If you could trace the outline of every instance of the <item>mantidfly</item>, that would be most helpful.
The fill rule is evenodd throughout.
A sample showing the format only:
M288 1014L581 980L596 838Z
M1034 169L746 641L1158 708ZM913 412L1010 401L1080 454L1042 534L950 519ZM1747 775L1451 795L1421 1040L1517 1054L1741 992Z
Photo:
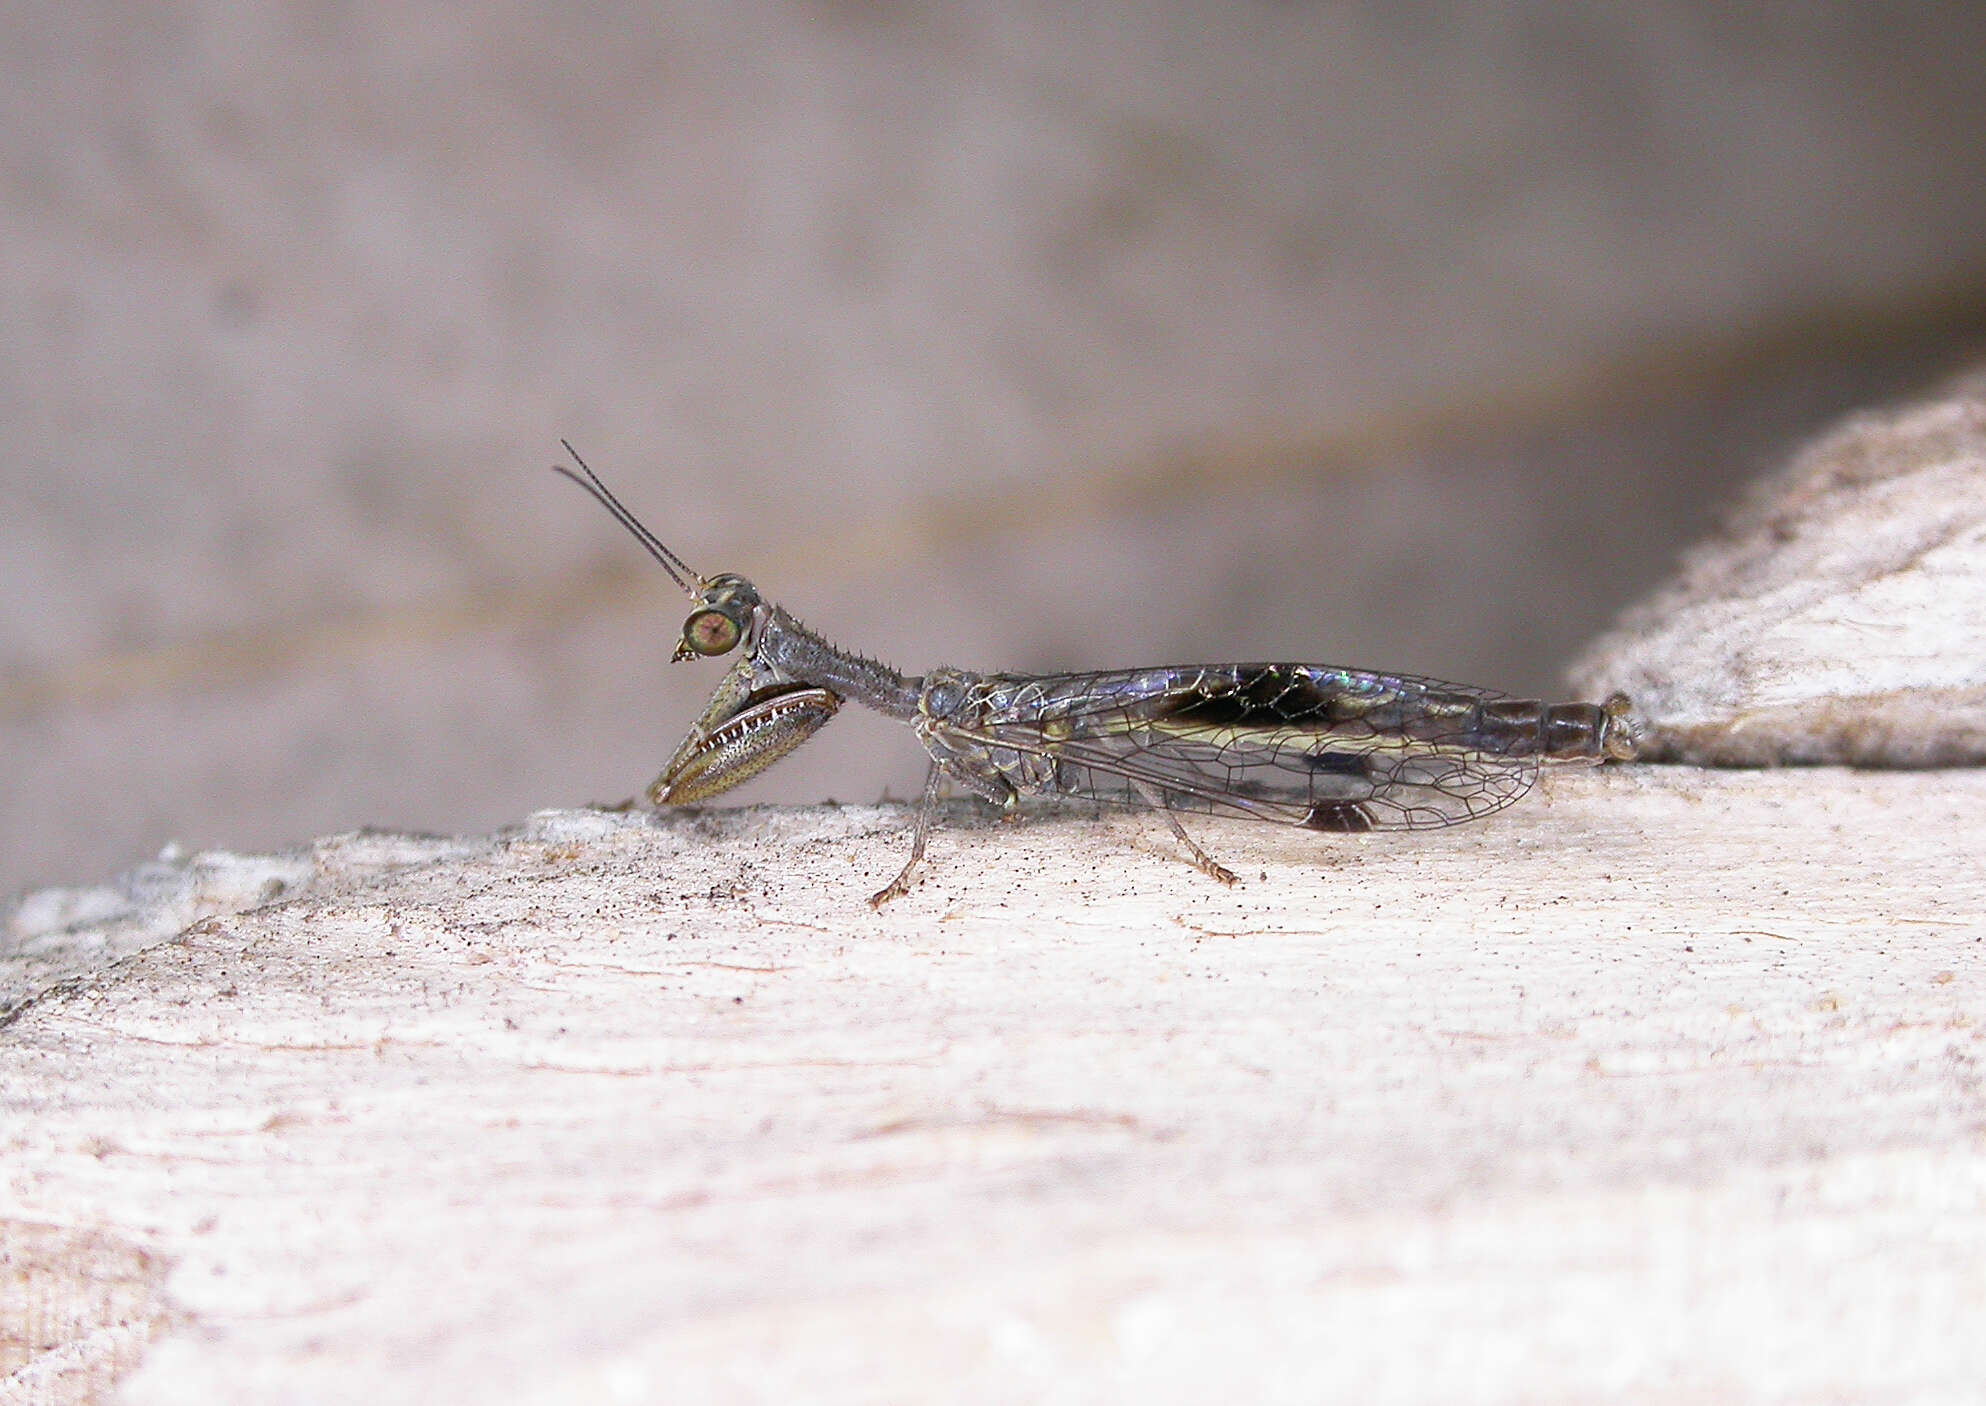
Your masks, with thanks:
M1434 679L1307 664L1229 664L1037 675L981 674L942 666L919 678L833 646L736 573L705 577L694 572L630 512L565 442L582 474L553 466L593 495L694 601L672 659L741 654L646 795L653 805L696 803L735 787L782 759L824 725L848 698L909 725L932 758L914 822L909 858L895 878L868 901L875 907L908 892L910 876L922 858L942 777L1011 812L1022 795L1059 795L1157 809L1196 867L1226 885L1237 879L1187 835L1177 816L1182 811L1271 821L1326 832L1431 829L1481 818L1514 802L1532 787L1541 761L1591 764L1635 756L1636 729L1626 697L1551 705Z

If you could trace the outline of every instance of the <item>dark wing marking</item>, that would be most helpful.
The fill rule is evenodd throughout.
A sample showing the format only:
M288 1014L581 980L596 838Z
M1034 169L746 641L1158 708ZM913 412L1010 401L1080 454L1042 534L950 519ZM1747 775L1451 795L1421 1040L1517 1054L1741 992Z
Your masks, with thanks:
M1133 805L1148 804L1139 784L1156 790L1170 809L1257 818L1329 832L1437 828L1484 817L1522 797L1535 782L1536 753L1496 751L1505 733L1485 724L1483 704L1501 705L1500 693L1427 679L1300 665L1237 665L987 680L974 725L947 729L989 747L1027 754L1055 764L1037 790Z

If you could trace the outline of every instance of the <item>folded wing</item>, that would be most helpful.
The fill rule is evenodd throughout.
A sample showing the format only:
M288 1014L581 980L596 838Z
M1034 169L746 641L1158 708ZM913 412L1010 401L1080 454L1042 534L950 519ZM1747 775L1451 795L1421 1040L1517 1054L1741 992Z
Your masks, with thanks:
M1330 832L1438 828L1484 817L1520 798L1536 781L1536 750L1509 750L1508 706L1500 693L1428 679L1308 665L1253 664L987 679L974 723L955 730L994 755L1034 758L1025 789L1134 805L1158 803L1175 810L1257 818Z

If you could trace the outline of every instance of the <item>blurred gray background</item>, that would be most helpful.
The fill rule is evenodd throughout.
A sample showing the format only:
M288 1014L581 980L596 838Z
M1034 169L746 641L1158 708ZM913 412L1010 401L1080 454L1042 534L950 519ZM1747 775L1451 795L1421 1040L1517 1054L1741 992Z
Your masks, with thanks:
M1903 393L1977 352L1986 316L1986 6L1920 5L1114 4L161 4L5 7L0 306L0 888L100 879L167 842L265 849L360 825L482 831L544 806L624 798L648 782L721 670L666 662L685 604L602 511L547 470L562 435L699 571L740 570L827 634L917 672L936 662L1021 670L1272 656L1398 668L1550 694L1561 663L1786 445L1847 408ZM740 799L863 799L915 790L923 763L907 731L850 712Z

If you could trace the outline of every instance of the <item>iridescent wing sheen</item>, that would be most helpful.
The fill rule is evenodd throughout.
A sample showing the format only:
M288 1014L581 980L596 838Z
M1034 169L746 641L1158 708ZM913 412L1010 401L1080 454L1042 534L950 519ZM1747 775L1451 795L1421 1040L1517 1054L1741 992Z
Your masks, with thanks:
M975 707L960 710L972 725L947 731L972 742L1005 776L1023 776L1022 789L1193 812L1250 817L1332 832L1438 828L1487 816L1525 795L1537 776L1536 733L1517 725L1526 707L1492 691L1429 679L1308 665L1242 664L1026 677L992 676L981 681Z

